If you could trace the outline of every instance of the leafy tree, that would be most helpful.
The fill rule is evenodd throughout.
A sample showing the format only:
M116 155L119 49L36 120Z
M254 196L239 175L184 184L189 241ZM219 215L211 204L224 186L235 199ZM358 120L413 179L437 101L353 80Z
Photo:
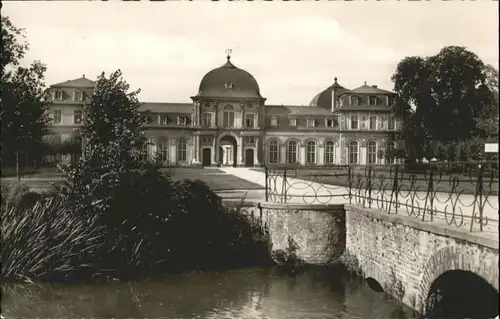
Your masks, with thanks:
M104 73L100 75L88 102L84 106L84 120L81 132L85 144L83 155L75 165L61 165L63 172L66 177L65 181L71 193L84 199L101 199L110 200L113 196L113 191L120 183L121 175L142 168L143 164L141 160L144 140L141 136L141 119L138 108L139 104L137 96L140 90L129 92L129 85L123 80L121 70L113 72L108 79Z
M491 112L491 105L494 104L492 91L490 87L487 75L489 69L476 55L463 47L449 46L442 49L438 54L428 57L406 57L398 65L395 73L392 77L398 97L395 107L395 112L403 115L404 122L403 135L411 158L438 155L436 145L429 145L430 141L448 143L457 140L465 140L477 135L479 119L484 117L485 112Z
M35 61L27 68L18 65L28 49L28 44L25 40L24 31L15 27L11 22L8 17L2 16L2 41L1 60L2 76L1 80L2 102L0 115L2 139L2 161L11 163L14 155L18 180L20 179L19 168L21 153L27 154L30 150L39 149L43 136L46 132L46 126L48 119L45 113L45 107L47 103L44 98L45 92L44 74L47 67L39 61Z
M486 82L485 83L487 90L483 89L482 92L490 102L486 106L478 115L475 119L477 124L477 129L480 135L487 138L498 137L499 125L498 126L499 106L499 90L498 86L499 72L491 65L486 65L484 70Z

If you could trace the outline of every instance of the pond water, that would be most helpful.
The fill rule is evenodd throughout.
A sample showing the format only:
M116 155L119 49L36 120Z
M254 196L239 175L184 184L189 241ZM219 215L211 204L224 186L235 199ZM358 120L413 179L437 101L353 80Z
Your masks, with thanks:
M3 290L2 307L2 314L8 318L16 317L31 318L161 318L267 318L271 319L302 318L332 318L405 319L412 318L408 309L403 310L394 302L390 301L381 293L377 293L357 278L353 278L338 271L319 269L311 269L299 275L292 276L280 274L275 269L261 269L252 268L215 272L195 272L165 276L163 279L122 283L118 282L84 285L55 284L47 285L18 285Z

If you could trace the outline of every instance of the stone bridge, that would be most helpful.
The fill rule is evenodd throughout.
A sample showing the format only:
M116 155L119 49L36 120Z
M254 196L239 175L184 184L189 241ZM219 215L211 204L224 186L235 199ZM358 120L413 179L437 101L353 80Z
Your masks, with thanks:
M374 282L388 293L413 309L424 312L432 291L436 289L436 285L444 275L458 271L465 272L481 279L495 290L497 299L499 286L498 252L499 246L498 240L483 233L471 233L465 229L426 222L408 216L391 214L373 209L367 209L348 204L327 205L283 204L266 202L254 203L247 203L241 208L246 215L264 224L269 231L273 250L286 250L292 241L297 247L297 256L308 264L326 266L338 262L340 258L354 260L364 278ZM471 294L481 294L480 290Z

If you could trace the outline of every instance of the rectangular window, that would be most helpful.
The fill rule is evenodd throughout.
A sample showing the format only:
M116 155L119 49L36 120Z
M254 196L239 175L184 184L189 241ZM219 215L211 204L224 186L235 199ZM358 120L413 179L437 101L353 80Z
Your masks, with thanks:
M307 127L315 127L315 119L309 118L307 120Z
M82 111L80 110L75 110L74 113L74 124L81 124L82 122Z
M226 127L234 127L235 117L235 112L233 111L224 111L223 116L223 126Z
M389 116L388 119L388 130L394 130L395 128L395 118L393 116Z
M376 105L377 103L377 97L375 96L370 96L369 99L369 105Z
M277 126L278 122L278 121L277 117L272 117L271 120L271 126Z
M336 122L332 119L326 119L325 124L326 127L332 128L336 125L334 123Z
M160 120L159 124L165 125L168 124L168 116L165 114L161 114L160 116Z
M249 114L245 114L245 127L249 128L253 128L255 124L255 115L250 113Z
M387 96L387 105L389 106L393 106L391 105L395 104L395 98L393 96L389 96L388 98Z
M77 101L82 101L83 99L83 95L82 91L77 90L76 92L75 90L74 96L74 100Z
M352 96L348 97L350 98L350 104L353 105L358 105L359 101L359 100L357 96Z
M63 94L62 90L57 90L55 93L55 99L58 100L62 100L63 96Z
M187 118L184 116L179 116L178 119L178 125L186 125L187 121Z
M296 126L297 124L297 120L295 118L291 118L289 121L290 126Z
M178 141L177 150L177 162L186 162L187 160L187 144L185 140L182 139Z
M212 113L203 113L203 126L205 127L209 127L213 126L212 123Z
M386 116L381 116L380 119L379 125L378 125L381 130L385 129Z
M56 124L61 124L62 122L62 111L60 110L54 110L53 113L53 123Z
M376 116L370 116L369 119L369 129L372 130L376 130Z
M351 118L351 129L356 130L358 129L358 116L352 115Z

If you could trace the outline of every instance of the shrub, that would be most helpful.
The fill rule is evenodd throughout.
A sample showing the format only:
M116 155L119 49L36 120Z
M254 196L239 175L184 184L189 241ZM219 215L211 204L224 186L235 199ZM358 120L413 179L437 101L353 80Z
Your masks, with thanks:
M218 197L202 181L191 181L173 182L169 176L150 170L121 173L119 184L110 196L103 196L108 201L98 200L88 203L72 199L59 190L48 193L33 206L17 210L10 204L10 209L2 209L2 227L1 250L2 272L5 280L62 280L77 281L111 277L123 279L145 276L160 275L166 272L215 267L230 267L252 265L269 262L266 232L234 209L225 208Z
M70 208L70 205L61 198L53 197L38 201L35 205L21 210L11 206L3 207L1 211L1 250L0 254L2 266L2 281L24 280L35 279L47 280L57 277L66 277L79 268L89 268L88 257L92 256L98 252L100 247L99 228L92 219L78 218Z

